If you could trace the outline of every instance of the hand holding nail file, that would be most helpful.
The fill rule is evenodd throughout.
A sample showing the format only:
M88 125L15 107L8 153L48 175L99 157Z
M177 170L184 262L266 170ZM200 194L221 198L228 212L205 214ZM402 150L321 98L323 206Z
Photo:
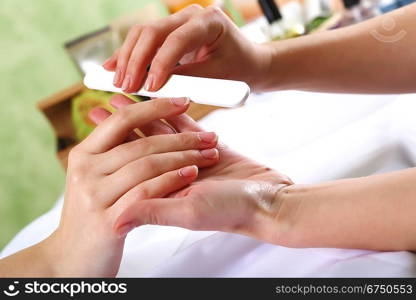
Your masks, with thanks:
M162 88L155 92L150 92L142 88L142 89L132 94L136 95L160 98L171 98L188 97L192 101L196 103L226 107L235 107L243 105L250 93L250 88L245 82L227 80L196 77L177 75L172 75L166 84ZM123 90L114 86L113 83L114 72L110 72L99 66L89 69L84 79L84 85L91 89L107 91L112 92L123 93Z

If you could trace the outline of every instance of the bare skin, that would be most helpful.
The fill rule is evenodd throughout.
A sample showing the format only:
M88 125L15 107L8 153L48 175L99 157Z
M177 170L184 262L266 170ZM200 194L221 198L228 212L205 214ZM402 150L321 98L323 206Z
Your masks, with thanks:
M199 144L194 136L204 131L184 113L188 104L174 107L164 100L150 101L163 103L156 109L144 104L132 104L126 97L118 96L111 103L121 111L112 116L108 111L97 109L90 114L99 125L94 133L71 154L64 210L58 230L44 241L0 261L0 276L115 276L119 267L125 236L134 227L146 224L172 225L198 230L216 230L248 235L257 239L290 247L330 247L384 250L416 250L416 223L413 213L416 209L416 168L386 174L310 185L295 184L288 177L244 157L223 145L216 146L216 137L207 144ZM250 84L254 90L261 91L293 88L313 91L377 93L415 92L416 56L413 50L416 44L415 5L410 5L387 16L395 20L397 28L406 29L406 35L394 43L380 42L368 33L379 29L382 17L346 28L285 41L262 45L250 43L222 12L214 8L204 9L192 6L157 23L134 27L120 50L106 61L105 68L116 72L114 83L128 92L138 90L143 84L150 90L158 90L172 73L243 80ZM144 168L129 169L133 161L154 157L156 152L165 157L152 163L159 172L151 173ZM197 151L192 156L180 155L176 159L182 163L172 165L166 164L168 157L187 151ZM196 155L202 148L210 149L211 159ZM148 137L141 139L131 130L137 127ZM134 144L142 140L147 147L141 148ZM179 175L184 167L190 176ZM75 245L80 245L78 251L68 252ZM85 223L78 223L80 213ZM151 67L148 75L145 70L150 63ZM167 185L166 176L173 176ZM105 180L110 175L116 180Z
M250 42L221 11L213 7L204 9L194 5L162 22L140 25L133 29L121 49L105 62L104 67L119 74L114 83L121 88L128 74L131 85L124 85L126 92L137 90L143 82L146 89L158 90L172 73L198 76L244 80L256 91L296 89L325 92L358 93L407 93L416 91L413 80L416 76L416 54L414 50L416 43L416 3L393 12L353 26L294 39L259 45ZM415 222L412 213L416 208L416 186L411 184L416 178L416 170L410 169L389 174L325 183L317 185L290 185L279 190L274 206L279 208L274 212L276 225L257 230L256 237L274 243L294 247L336 247L384 250L416 250L414 235ZM204 190L204 197L212 201L222 198L213 191ZM404 35L392 41L382 40L376 35L391 36L402 31ZM226 199L239 194L244 188L231 187ZM386 20L394 23L393 31L386 30L382 25ZM216 224L209 217L203 224ZM143 66L151 65L148 76ZM198 195L198 184L194 183L195 191ZM154 43L148 43L149 35ZM137 57L145 58L137 63Z
M353 26L292 39L262 45L251 43L222 12L214 7L203 9L195 5L165 19L151 24L139 25L132 29L122 48L106 61L103 67L116 72L115 85L122 88L127 75L131 79L124 89L127 93L137 90L145 80L147 65L152 64L145 87L155 91L162 86L170 74L174 73L206 77L225 78L246 81L254 91L297 89L326 92L371 93L403 93L416 91L413 79L416 75L416 55L414 48L416 41L416 28L415 24L416 4L412 4L392 12ZM376 34L388 37L393 36L401 31L405 32L403 36L388 42L378 39ZM386 20L394 25L392 32L387 31L382 25ZM176 66L179 61L181 66Z

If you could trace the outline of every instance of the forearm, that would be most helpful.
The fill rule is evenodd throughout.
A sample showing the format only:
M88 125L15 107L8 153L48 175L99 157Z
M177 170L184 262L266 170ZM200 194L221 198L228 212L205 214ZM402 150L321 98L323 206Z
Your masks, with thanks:
M39 243L0 260L0 277L54 277L55 275L54 267L52 265L53 260L48 246L51 242L49 238Z
M416 3L393 12L353 26L269 44L270 54L269 68L262 80L261 90L270 90L293 89L329 92L373 93L393 93L416 92L416 87L413 82L416 75L416 53L414 49L416 42ZM384 42L374 36L374 30L384 36L391 37L397 34L397 41L389 42ZM394 20L395 25L391 31L384 30L382 25L385 20Z
M353 179L342 180L320 184L305 186L292 185L281 190L278 194L277 199L279 210L274 216L275 228L273 242L291 247L321 247L354 248L378 250L416 250L416 168L392 173Z

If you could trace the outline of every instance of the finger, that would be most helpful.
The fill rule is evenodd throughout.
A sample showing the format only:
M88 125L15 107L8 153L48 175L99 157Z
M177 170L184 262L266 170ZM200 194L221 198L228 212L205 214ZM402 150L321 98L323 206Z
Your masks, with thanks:
M159 99L156 101L151 101L141 102L126 106L121 108L98 125L93 131L79 146L88 152L95 153L99 153L104 152L122 143L134 129L142 127L152 121L160 119L167 118L183 113L189 106L189 99L185 98L178 98L174 99Z
M167 122L178 132L196 132L205 131L201 126L188 115L186 114L183 114L175 116L166 119Z
M103 157L104 162L101 167L103 173L110 174L121 168L131 162L150 155L153 154L173 152L177 151L210 149L216 147L218 138L216 134L212 132L201 132L197 133L191 132L186 132L188 133L169 134L158 136L151 136L123 144L105 153Z
M180 65L175 67L172 72L174 74L190 76L199 77L209 78L224 79L233 79L225 74L227 73L218 72L221 70L221 66L218 66L213 59L209 60L205 60L200 62L194 62Z
M211 166L218 162L219 154L217 149L207 149L205 150L191 150L158 154L153 154L129 163L112 174L103 179L103 186L110 185L113 187L109 192L108 189L105 193L107 199L117 199L138 184L161 175L167 172L191 165L195 165L201 168Z
M155 120L157 121L153 121L146 125L141 128L142 132L147 136L151 136L169 134L175 134L177 133L170 125L166 123L161 120Z
M122 46L118 55L116 71L114 78L113 84L117 87L121 88L123 82L126 69L128 61L130 57L132 51L136 44L137 40L138 40L142 30L142 25L134 25L129 32Z
M122 89L126 92L130 92L137 91L142 86L144 78L147 74L147 68L158 49L168 35L177 28L189 20L196 12L201 10L201 7L196 5L191 5L177 13L161 20L150 24L141 26L141 32L139 37L136 41L134 46L130 50L128 61L123 67L124 81L123 79Z
M172 127L165 123L159 120L155 120L141 127L140 129L144 135L148 136L166 134L171 134L176 133L176 132ZM118 109L122 107L136 103L136 102L126 97L119 96L115 96L110 100L110 104L114 107Z
M205 132L205 130L194 120L188 115L186 113L179 115L168 118L166 118L166 121L178 132ZM228 147L224 143L220 142L219 143L217 139L217 148L222 154L222 155L226 154Z
M95 107L97 108L93 108L88 114L89 117L95 124L99 124L110 116L111 116L111 112L105 109L100 107Z
M109 117L112 113L105 109L100 107L98 107L93 109L89 112L89 116L92 121L97 125L99 124ZM133 131L127 136L126 141L128 142L136 140L141 137Z
M137 210L139 202L153 202L152 198L159 198L164 197L191 184L197 178L198 172L198 168L195 166L188 166L178 170L171 171L136 186L121 197L118 201L114 203L110 210L116 216L115 226L115 230L121 238L126 235L133 228L143 224L155 224L159 223L157 219L149 218L149 211ZM175 203L176 199L162 199ZM146 219L140 220L139 216L146 217ZM178 207L171 211L177 212L179 207ZM185 215L179 215L180 219Z
M106 70L110 71L114 71L116 68L117 64L118 54L120 50L121 49L117 49L113 54L113 55L108 58L103 64L103 66Z
M184 55L197 49L204 45L211 44L218 39L224 30L223 24L217 17L218 14L222 14L219 8L211 7L206 9L199 15L195 17L191 20L178 28L169 35L158 51L152 62L148 77L148 81L145 85L149 91L155 91L162 87L170 75L171 72Z
M114 229L121 237L133 228L143 225L151 224L156 225L163 225L174 226L191 229L195 229L193 227L196 222L195 214L188 198L160 198L138 201L132 195L124 202L123 200L123 208L121 204L115 209L114 208L115 214L120 216L116 218ZM131 227L126 230L126 229L129 225Z

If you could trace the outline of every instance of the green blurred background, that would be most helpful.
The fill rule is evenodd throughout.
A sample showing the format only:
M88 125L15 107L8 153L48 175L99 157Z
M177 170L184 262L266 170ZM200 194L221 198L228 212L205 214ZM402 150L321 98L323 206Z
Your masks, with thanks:
M55 142L52 128L35 106L38 101L80 80L80 76L63 47L64 43L106 25L114 18L131 12L154 0L73 0L69 1L59 0L0 0L0 76L1 80L0 99L1 103L0 116L0 250L24 226L48 210L62 193L64 185L64 173L55 156Z

